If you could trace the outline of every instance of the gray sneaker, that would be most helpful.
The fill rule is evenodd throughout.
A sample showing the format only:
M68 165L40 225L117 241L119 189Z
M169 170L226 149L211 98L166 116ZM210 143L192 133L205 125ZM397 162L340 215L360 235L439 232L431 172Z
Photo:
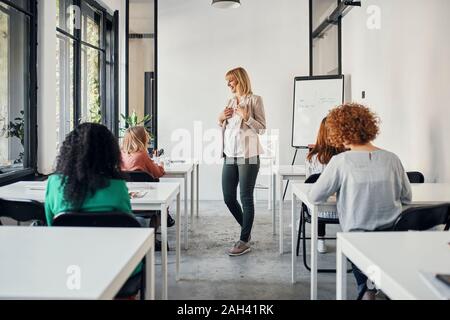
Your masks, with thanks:
M249 244L239 240L240 241L237 241L233 248L228 251L228 254L231 256L239 256L247 253L251 251Z

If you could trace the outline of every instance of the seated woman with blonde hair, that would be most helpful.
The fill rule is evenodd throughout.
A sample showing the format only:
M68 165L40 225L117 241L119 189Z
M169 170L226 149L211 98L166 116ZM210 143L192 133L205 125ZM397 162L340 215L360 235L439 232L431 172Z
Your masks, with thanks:
M135 126L127 129L123 140L121 153L122 159L121 170L126 172L137 171L145 172L155 179L159 179L165 175L164 167L155 163L150 157L148 153L148 147L150 140L150 136L145 127L141 126ZM168 227L175 225L175 220L168 214Z

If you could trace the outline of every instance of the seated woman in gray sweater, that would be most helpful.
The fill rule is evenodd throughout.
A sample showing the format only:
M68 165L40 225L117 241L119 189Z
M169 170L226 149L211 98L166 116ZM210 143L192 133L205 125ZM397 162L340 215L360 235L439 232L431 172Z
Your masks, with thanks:
M334 156L346 150L345 149L332 146L328 140L328 130L326 124L326 118L324 118L321 123L318 133L316 143L310 150L306 158L305 164L306 178L307 179L314 174L321 174L333 156ZM324 238L326 234L326 224L319 220L318 227L318 252L323 253L327 253L327 247ZM318 213L319 218L338 219L336 212L327 211Z
M333 157L310 192L311 199L315 202L323 202L330 196L336 193L337 199L337 209L341 227L344 232L363 231L374 231L390 227L402 211L402 205L410 202L412 198L411 186L400 160L395 154L378 148L372 144L379 132L379 118L366 107L356 104L345 104L330 111L327 117L327 125L330 143L338 147L344 147L350 150ZM353 270L358 286L359 299L374 299L375 293L367 288L367 277L353 265Z

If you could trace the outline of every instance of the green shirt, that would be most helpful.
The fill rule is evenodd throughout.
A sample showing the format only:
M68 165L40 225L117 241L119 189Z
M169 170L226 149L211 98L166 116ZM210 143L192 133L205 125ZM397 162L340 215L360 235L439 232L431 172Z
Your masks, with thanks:
M112 211L128 213L132 214L130 199L125 180L110 180L109 186L102 189L97 190L94 195L87 197L78 211L89 212L110 212ZM49 226L51 227L54 217L61 213L73 211L73 207L64 199L64 189L62 185L62 177L59 175L53 175L49 177L47 185L45 201L45 207L46 219ZM141 263L135 270L132 275L134 275L140 271L142 267Z
M97 190L95 194L87 197L78 211L89 212L106 212L117 211L132 214L130 199L128 192L128 189L124 180L110 180L110 184L105 188ZM74 208L64 199L64 190L62 184L62 177L58 175L53 175L49 177L46 191L45 206L46 217L48 225L51 227L54 217L61 213L73 211Z

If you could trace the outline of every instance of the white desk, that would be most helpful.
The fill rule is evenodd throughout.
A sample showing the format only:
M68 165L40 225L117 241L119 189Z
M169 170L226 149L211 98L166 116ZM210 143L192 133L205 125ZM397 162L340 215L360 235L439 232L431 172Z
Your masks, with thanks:
M318 218L318 211L336 211L336 199L331 198L325 203L316 204L311 202L309 198L309 191L313 186L310 184L301 184L297 183L292 185L292 202L291 219L292 223L291 230L292 247L291 252L291 263L292 273L291 275L292 283L296 283L296 258L295 251L297 233L295 229L295 223L298 213L297 206L297 202L304 203L310 209L311 215L311 300L317 299L317 264ZM450 203L450 183L445 184L412 184L412 202L410 206L432 205L442 203Z
M398 300L435 300L440 298L422 278L419 272L426 272L450 274L450 232L391 232L377 233L338 233L337 238L337 299L341 300L346 299L346 276L347 258L351 260L363 273L369 276L370 280L390 298Z
M304 181L306 174L306 170L304 165L283 165L274 168L273 175L273 185L276 186L276 180L278 180L278 186L279 220L279 248L280 254L284 254L284 233L283 204L284 180L297 180ZM273 234L275 234L276 227L275 210L276 197L275 186L272 193L273 200L272 213L272 218Z
M31 227L0 227L0 299L21 299L43 300L55 299L70 300L113 299L142 259L146 256L147 278L147 299L154 299L155 276L154 259L154 229L104 228L53 228Z
M183 227L184 243L184 247L187 251L188 247L188 226L189 222L188 209L188 178L190 175L190 193L191 197L190 202L190 209L191 215L193 215L194 209L194 164L190 163L174 163L165 167L165 175L161 178L166 178L183 179L184 185L184 220Z
M176 200L177 205L176 208L176 273L177 281L179 277L180 248L180 187L179 183L127 183L129 191L144 190L148 192L143 198L137 199L131 199L132 210L161 210L161 231L162 249L161 253L162 259L162 272L163 276L162 287L162 295L163 299L168 299L167 268L167 208L172 201ZM45 195L46 181L42 182L30 182L25 181L0 187L0 198L27 199L38 201L44 203L45 201Z

